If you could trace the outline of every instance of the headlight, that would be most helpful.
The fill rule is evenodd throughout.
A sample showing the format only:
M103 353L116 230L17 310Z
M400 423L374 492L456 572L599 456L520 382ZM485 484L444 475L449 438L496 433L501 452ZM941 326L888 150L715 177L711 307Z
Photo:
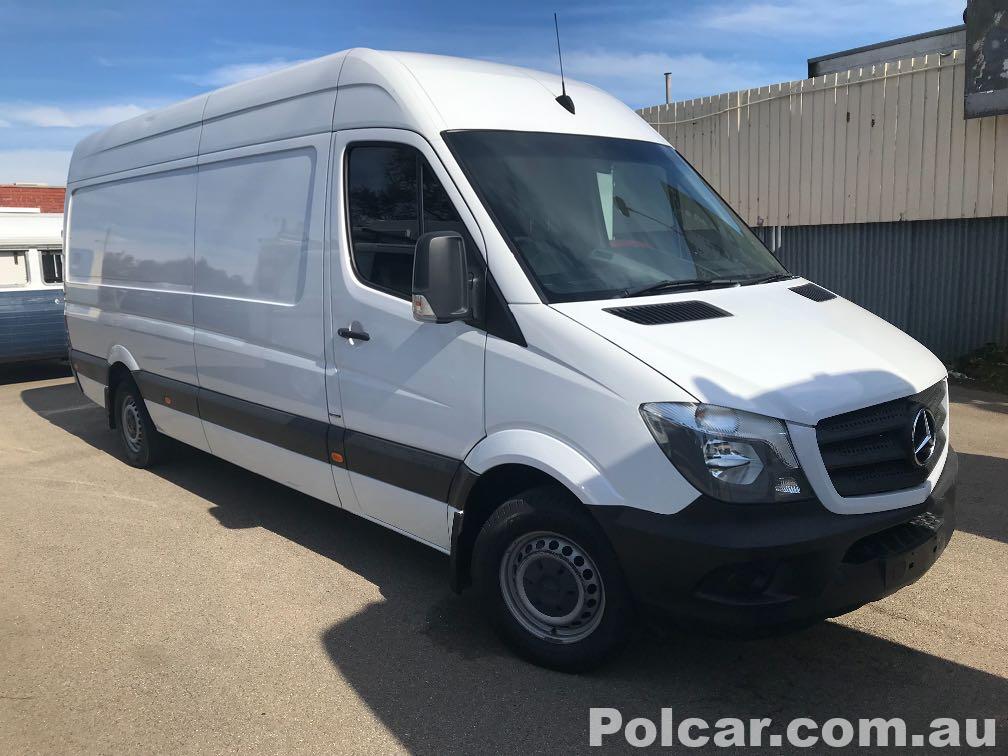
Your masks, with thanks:
M712 405L687 403L649 403L641 406L640 410L646 424L664 453L689 482L705 494L724 501L739 503L777 502L809 498L812 492L799 464L783 421L774 418Z

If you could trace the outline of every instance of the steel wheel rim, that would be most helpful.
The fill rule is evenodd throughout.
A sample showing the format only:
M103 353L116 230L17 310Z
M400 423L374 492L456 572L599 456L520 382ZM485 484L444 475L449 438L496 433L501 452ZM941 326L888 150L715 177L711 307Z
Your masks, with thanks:
M504 601L512 615L528 632L541 639L564 644L575 643L589 636L601 622L605 606L604 586L597 567L587 552L571 539L553 532L541 531L519 536L509 545L501 561L499 578Z
M142 448L142 431L139 413L134 397L129 397L124 403L122 410L122 429L124 441L129 449L134 453L139 453Z

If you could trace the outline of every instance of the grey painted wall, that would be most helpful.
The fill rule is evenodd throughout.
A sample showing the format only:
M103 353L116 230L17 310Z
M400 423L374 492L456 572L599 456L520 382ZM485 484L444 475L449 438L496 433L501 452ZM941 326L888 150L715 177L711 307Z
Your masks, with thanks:
M918 339L947 362L987 342L1008 343L1008 217L899 222L780 227L775 235L780 246L774 252L791 272L813 280L875 313ZM774 229L767 227L754 229L769 246L774 247Z

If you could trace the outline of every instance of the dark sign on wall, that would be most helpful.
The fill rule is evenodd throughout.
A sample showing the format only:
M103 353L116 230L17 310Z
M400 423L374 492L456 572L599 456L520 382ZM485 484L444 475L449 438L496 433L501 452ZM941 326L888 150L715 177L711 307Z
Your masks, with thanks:
M966 28L965 117L970 118L1008 113L1008 0L971 0L965 13Z

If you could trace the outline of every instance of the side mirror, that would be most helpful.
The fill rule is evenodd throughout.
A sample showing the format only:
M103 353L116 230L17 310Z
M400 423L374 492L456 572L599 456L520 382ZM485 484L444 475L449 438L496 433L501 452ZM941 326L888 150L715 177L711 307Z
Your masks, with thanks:
M444 323L470 319L472 315L469 277L464 240L458 233L447 231L426 233L417 240L414 261L412 295L413 316L419 322Z

